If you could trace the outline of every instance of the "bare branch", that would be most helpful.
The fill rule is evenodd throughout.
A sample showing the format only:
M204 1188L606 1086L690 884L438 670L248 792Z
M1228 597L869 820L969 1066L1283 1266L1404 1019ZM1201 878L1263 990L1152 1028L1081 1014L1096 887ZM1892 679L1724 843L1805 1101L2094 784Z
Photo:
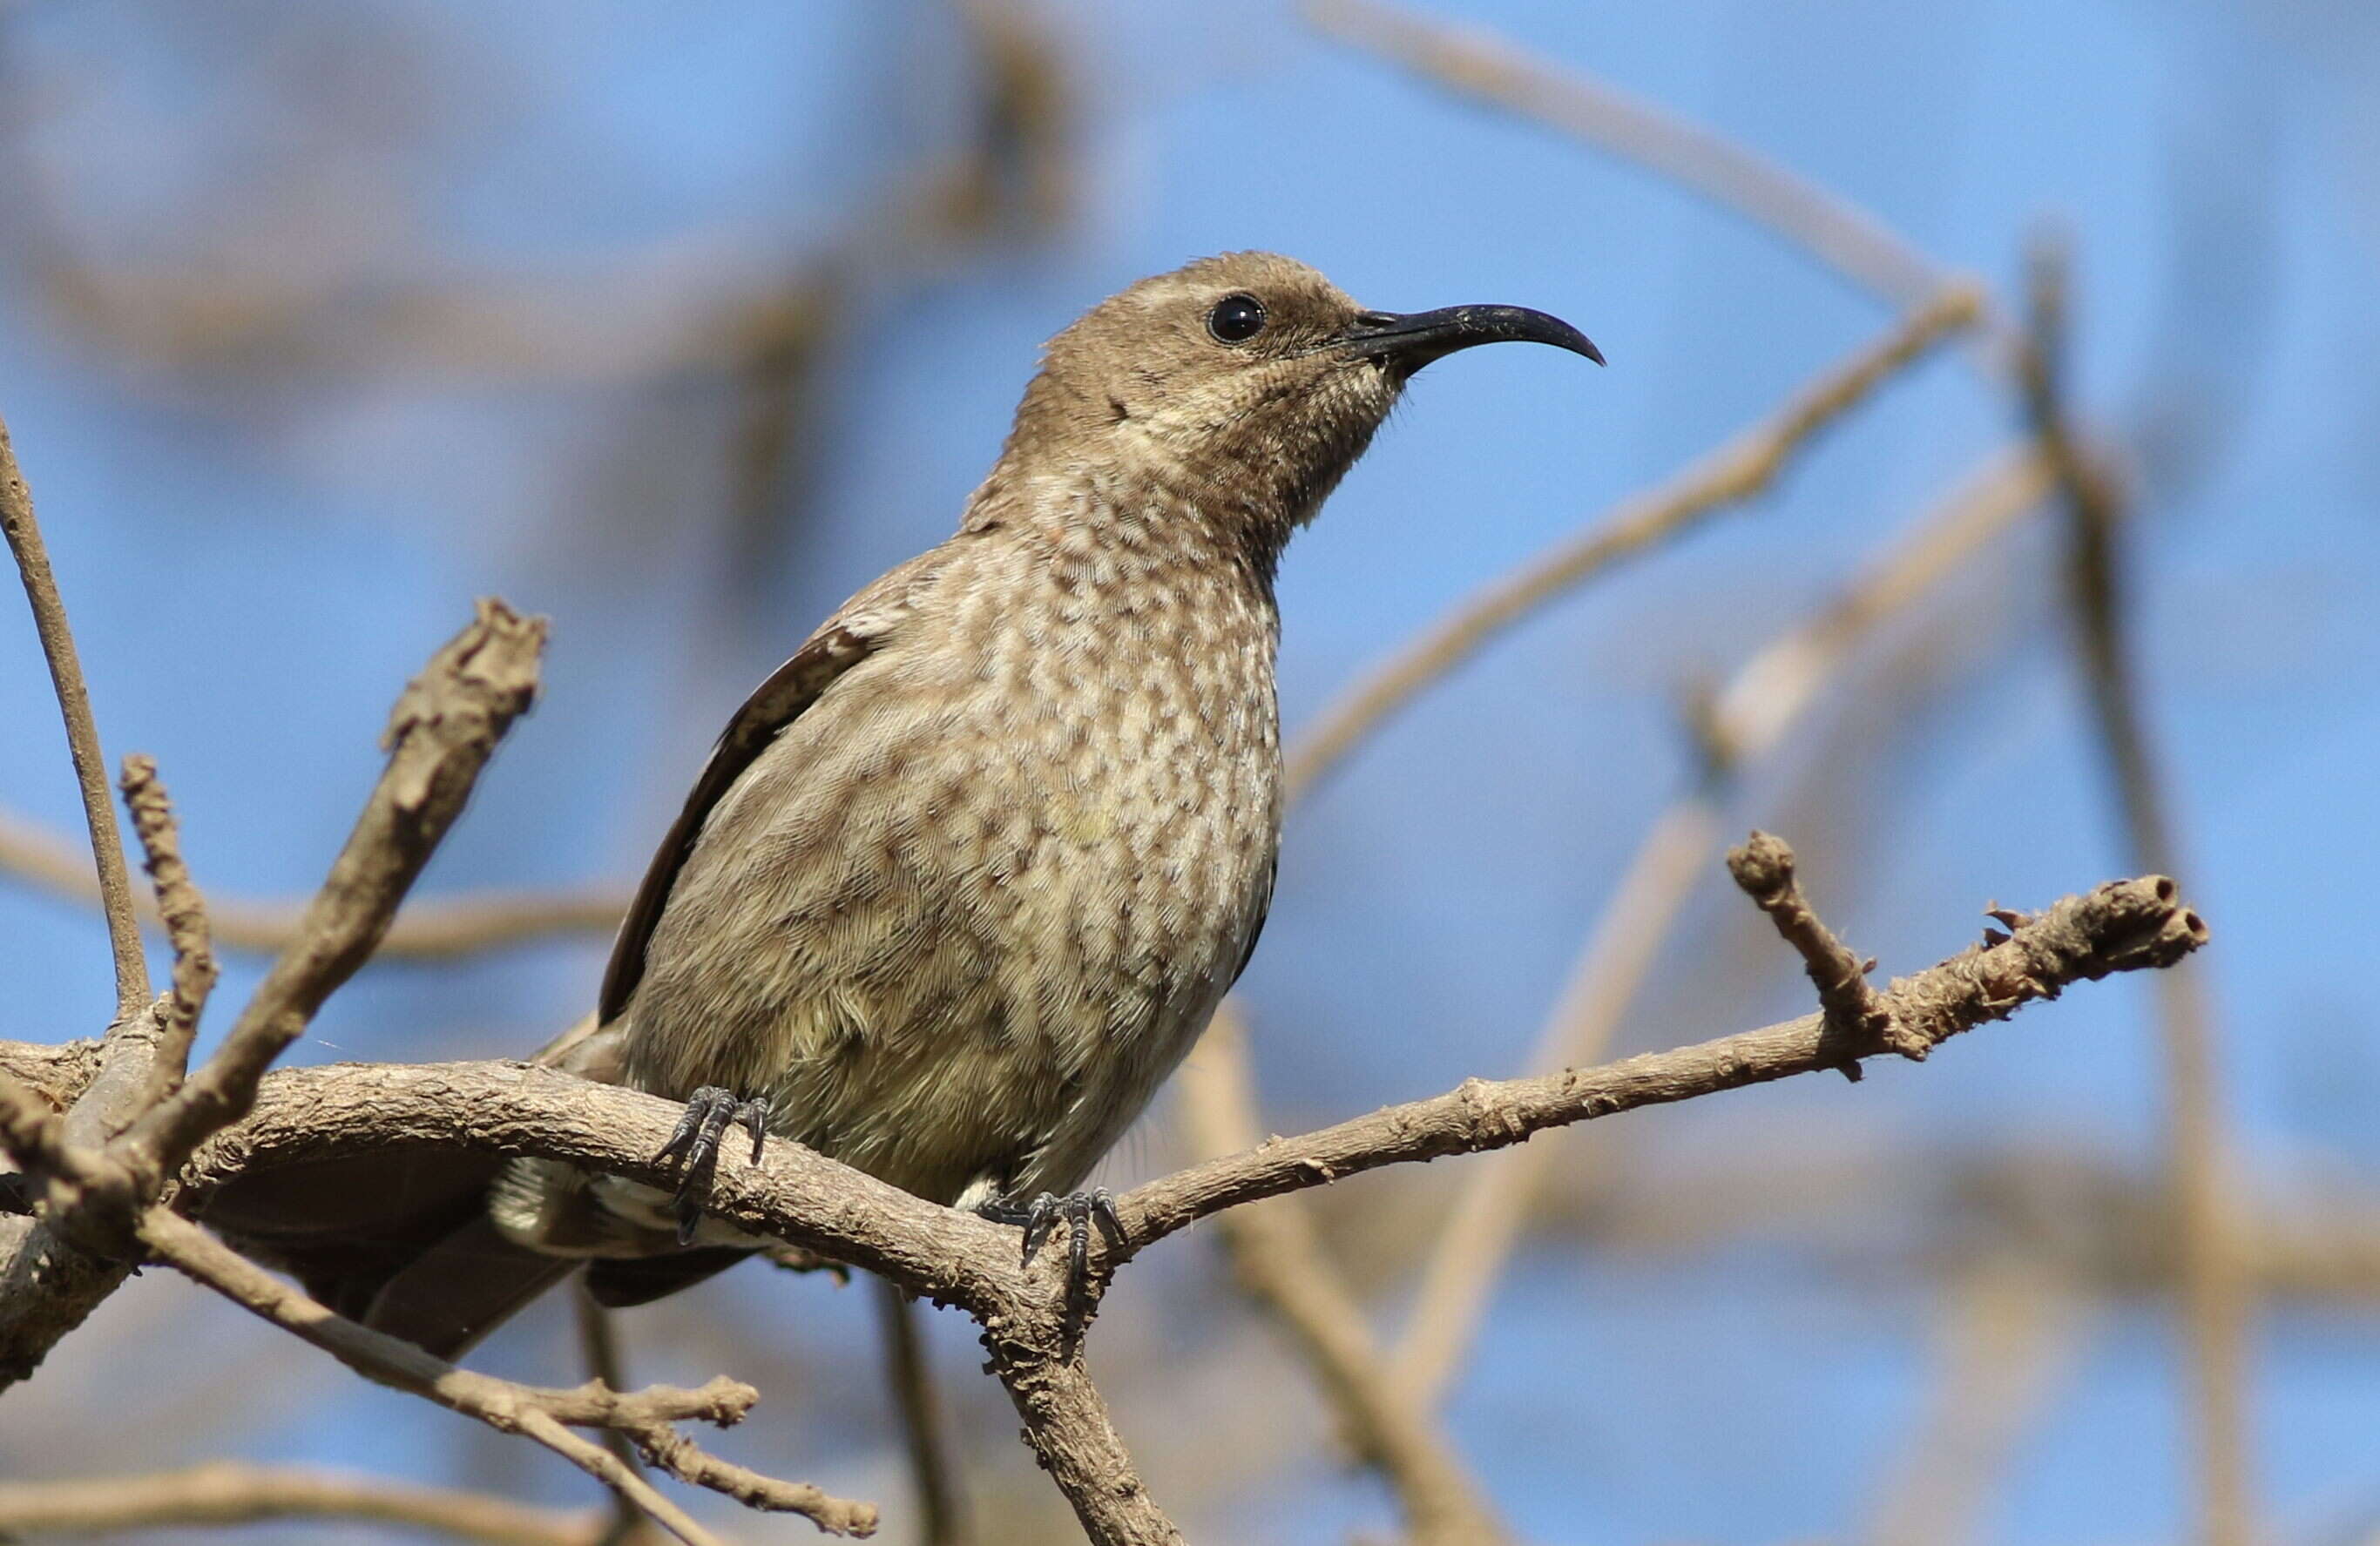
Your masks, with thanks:
M1979 1526L2022 1439L2072 1369L2080 1347L2082 1315L2070 1286L2055 1281L2037 1264L2015 1260L1979 1262L1951 1285L1941 1304L1938 1376L1878 1507L1871 1546L1955 1546L1979 1538Z
M155 1107L181 1085L200 1017L218 977L204 902L181 855L178 827L153 759L135 755L126 758L119 781L145 860L174 955L173 977L140 1107L144 1112Z
M695 1391L660 1386L621 1394L593 1382L568 1391L527 1387L459 1369L410 1344L336 1315L169 1210L158 1208L142 1216L140 1238L158 1257L196 1281L327 1352L369 1380L416 1395L502 1431L527 1434L638 1503L689 1546L712 1546L713 1538L598 1443L568 1431L573 1426L613 1429L627 1434L652 1464L681 1480L726 1493L751 1507L800 1514L830 1534L867 1535L876 1528L874 1506L835 1498L812 1486L778 1480L708 1455L676 1431L674 1423L694 1419L725 1427L740 1421L759 1397L753 1388L722 1377Z
M97 885L107 922L115 961L118 1022L128 1021L144 1013L150 995L149 976L132 906L132 892L94 719L66 611L5 423L0 423L0 524L18 565L59 703L89 828Z
M1183 1537L1152 1500L1113 1427L1104 1401L1084 1366L1082 1338L1056 1341L1057 1333L1046 1328L1016 1336L1008 1323L996 1317L985 1325L983 1342L991 1356L990 1370L1001 1379L1025 1425L1023 1438L1074 1509L1092 1546L1182 1546Z
M1718 511L1762 494L1811 441L1943 340L1973 325L1979 315L1980 292L1964 284L1949 287L1879 337L1805 386L1771 417L1737 435L1664 486L1623 503L1609 518L1465 600L1324 712L1288 755L1284 786L1292 800L1306 792L1398 708L1471 658L1492 638L1613 563L1688 530Z
M1717 849L1721 817L1713 801L1698 793L1674 803L1650 828L1590 936L1524 1070L1532 1074L1592 1064L1607 1056L1619 1026ZM1452 1380L1485 1313L1497 1278L1518 1243L1543 1177L1560 1156L1573 1153L1549 1134L1545 1141L1513 1146L1482 1156L1469 1170L1431 1250L1394 1356L1392 1374L1400 1390L1424 1410L1431 1409Z
M434 1531L484 1546L600 1546L606 1520L596 1511L536 1508L483 1494L307 1467L259 1466L217 1462L168 1472L67 1481L0 1482L0 1532L81 1535L173 1526L226 1526L299 1518L370 1520Z
M373 953L373 960L450 959L575 936L607 936L616 929L628 900L622 890L499 891L414 900L402 909ZM88 864L73 846L23 818L0 810L0 874L71 901L95 904L100 895ZM294 940L304 914L305 903L217 896L207 904L213 943L224 950L276 955ZM143 924L163 928L154 896L135 885L134 908Z
M2161 976L2157 992L2166 1053L2165 1081L2170 1128L2167 1162L2182 1252L2182 1295L2193 1382L2202 1537L2211 1546L2243 1546L2254 1537L2248 1387L2250 1286L2237 1237L2229 1143L2216 1088L2215 1017L2201 974L2188 970ZM2131 851L2139 862L2168 871L2183 868L2124 630L2119 534L2126 503L2123 488L2074 427L2062 393L2065 283L2062 256L2046 247L2034 255L2028 330L2018 369L2023 402L2042 453L2058 477L2069 513L2070 598L2076 622L2074 637L2099 740L2109 765Z
M1851 1045L1872 1045L1918 1061L1926 1057L1932 1045L1896 1021L1864 975L1876 963L1864 960L1840 942L1803 896L1797 883L1795 856L1788 844L1769 834L1755 830L1747 841L1728 852L1728 869L1740 888L1773 920L1782 938L1803 957L1830 1033ZM1855 1080L1859 1077L1857 1062L1849 1062L1844 1071Z
M1490 1546L1510 1537L1489 1503L1423 1404L1393 1381L1370 1330L1362 1304L1325 1257L1301 1200L1284 1196L1224 1213L1217 1222L1240 1282L1285 1326L1319 1381L1351 1450L1390 1481L1414 1546ZM1253 1119L1256 1099L1245 1053L1246 1028L1228 1001L1177 1077L1185 1131L1196 1153L1209 1158L1253 1148L1263 1139Z

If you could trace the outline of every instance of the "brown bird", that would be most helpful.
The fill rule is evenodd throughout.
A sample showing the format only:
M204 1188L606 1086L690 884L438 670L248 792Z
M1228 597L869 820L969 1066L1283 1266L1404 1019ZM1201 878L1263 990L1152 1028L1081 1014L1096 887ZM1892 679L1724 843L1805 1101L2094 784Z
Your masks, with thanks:
M882 576L846 603L735 715L648 873L613 948L594 1026L549 1049L549 1062L689 1104L672 1150L686 1182L674 1196L553 1162L516 1161L498 1177L487 1204L419 1255L397 1250L332 1286L373 1323L452 1353L585 1258L598 1299L636 1304L700 1278L766 1244L699 1217L708 1178L730 1124L801 1143L928 1199L1022 1223L1027 1255L1062 1217L1078 1272L1090 1226L1116 1226L1103 1193L1075 1190L1196 1038L1254 949L1273 888L1281 812L1275 682L1277 560L1372 439L1415 370L1453 351L1498 340L1546 343L1602 361L1593 343L1563 321L1526 308L1475 305L1403 315L1365 310L1305 264L1265 252L1203 259L1113 296L1050 341L1002 453L951 539Z

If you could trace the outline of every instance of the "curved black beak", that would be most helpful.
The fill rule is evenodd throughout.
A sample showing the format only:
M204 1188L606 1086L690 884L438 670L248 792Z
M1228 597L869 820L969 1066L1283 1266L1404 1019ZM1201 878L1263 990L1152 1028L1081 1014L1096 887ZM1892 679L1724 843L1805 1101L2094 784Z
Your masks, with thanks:
M1469 305L1409 314L1366 311L1334 342L1336 346L1364 357L1377 358L1405 376L1449 354L1478 344L1500 342L1536 343L1564 348L1603 366L1604 356L1591 340L1568 323L1541 311L1512 306Z

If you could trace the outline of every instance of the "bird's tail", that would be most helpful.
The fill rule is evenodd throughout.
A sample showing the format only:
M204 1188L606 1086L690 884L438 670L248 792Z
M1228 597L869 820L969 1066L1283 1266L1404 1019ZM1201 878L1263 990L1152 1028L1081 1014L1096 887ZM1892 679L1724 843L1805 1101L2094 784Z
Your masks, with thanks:
M491 1194L516 1196L525 1186L568 1202L582 1199L585 1180L569 1166L439 1148L364 1155L245 1174L211 1196L203 1216L208 1224L246 1252L291 1274L319 1300L343 1314L416 1343L443 1359L456 1357L594 1255L627 1254L674 1248L672 1238L625 1239L616 1222L595 1217L591 1198L560 1214L609 1232L598 1249L501 1226L490 1212ZM618 1030L597 1026L591 1016L540 1050L532 1061L608 1083L620 1078ZM677 1269L639 1291L634 1271L614 1286L607 1270L592 1285L608 1303L639 1303L720 1270L744 1253L698 1250L667 1258ZM601 1262L601 1268L632 1266L632 1262Z

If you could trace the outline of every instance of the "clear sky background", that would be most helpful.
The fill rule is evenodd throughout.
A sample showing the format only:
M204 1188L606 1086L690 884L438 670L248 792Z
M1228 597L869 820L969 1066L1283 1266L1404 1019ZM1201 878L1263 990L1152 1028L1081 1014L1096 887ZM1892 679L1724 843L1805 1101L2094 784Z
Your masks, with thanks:
M67 588L108 750L159 755L202 884L245 897L300 895L317 881L378 764L373 740L400 683L490 591L553 619L546 688L423 883L424 893L630 881L728 710L844 594L946 533L996 449L1039 341L1115 287L1201 253L1260 246L1307 259L1370 306L1508 301L1554 310L1597 338L1609 370L1547 350L1482 350L1432 369L1284 567L1283 711L1292 730L1427 619L1740 428L1889 323L1889 311L1778 240L1630 163L1388 68L1267 4L1063 5L1043 14L1074 99L1055 218L942 251L885 212L963 140L975 96L959 28L934 5L16 2L0 11L0 398ZM2034 235L2061 232L2074 255L2075 397L2134 471L2134 632L2180 816L2189 891L2211 922L2225 1100L2257 1216L2366 1254L2380 1210L2380 1031L2369 991L2380 706L2380 10L2354 0L1839 0L1623 6L1453 0L1433 7L1739 140L1868 209L1929 253L2013 295ZM2142 985L2108 983L1863 1083L1809 1079L1617 1122L1511 1276L1451 1412L1457 1442L1528 1539L1551 1543L1863 1540L1939 1383L1946 1264L2031 1209L2082 1238L2058 1259L2043 1377L1974 1538L2021 1543L2179 1542L2190 1518L2178 1366L2162 1269L2111 1245L2160 1153L2159 1047ZM1550 610L1415 707L1293 817L1272 924L1245 984L1271 1123L1284 1131L1516 1068L1641 828L1693 774L1680 703L1810 610L2019 428L2007 398L1952 350L1885 390L1767 497ZM2037 522L1908 626L1739 806L1797 842L1822 906L1890 972L1926 964L1972 936L1984 900L2034 905L2125 869L2066 641L2049 525ZM574 1474L379 1393L152 1273L0 1406L0 1469L83 1475L242 1453L582 1497ZM1231 1306L1212 1242L1193 1235L1133 1268L1099 1332L1135 1369L1119 1419L1179 1498L1198 1462L1175 1425L1279 1446L1279 1464L1183 1509L1198 1540L1330 1541L1390 1520L1382 1493L1330 1464L1327 1428L1290 1357ZM840 1491L898 1499L861 1295L748 1271L626 1323L640 1377L748 1376L771 1403L731 1448ZM2291 1283L2260 1304L2253 1347L2259 1509L2270 1540L2328 1546L2380 1529L2380 1279ZM436 966L378 966L333 1001L298 1058L518 1056L591 1005L600 939ZM1706 889L1622 1040L1638 1051L1797 1012L1804 985L1722 881ZM73 905L0 884L10 1035L94 1034L110 999L103 931ZM62 832L79 819L37 647L22 619L0 624L0 804ZM829 263L839 276L820 371L785 413L757 410L733 359L740 307ZM992 1501L1033 1488L962 1324L939 1345ZM490 1345L492 1367L569 1378L565 1321L549 1310ZM794 458L755 500L734 481L753 422L792 424ZM1272 1408L1205 1371L1236 1359L1270 1362ZM1173 1152L1157 1123L1116 1164L1137 1176ZM1368 1279L1390 1316L1409 1285L1389 1265ZM1349 1238L1395 1259L1355 1198ZM796 1540L808 1527L748 1519L744 1538Z

